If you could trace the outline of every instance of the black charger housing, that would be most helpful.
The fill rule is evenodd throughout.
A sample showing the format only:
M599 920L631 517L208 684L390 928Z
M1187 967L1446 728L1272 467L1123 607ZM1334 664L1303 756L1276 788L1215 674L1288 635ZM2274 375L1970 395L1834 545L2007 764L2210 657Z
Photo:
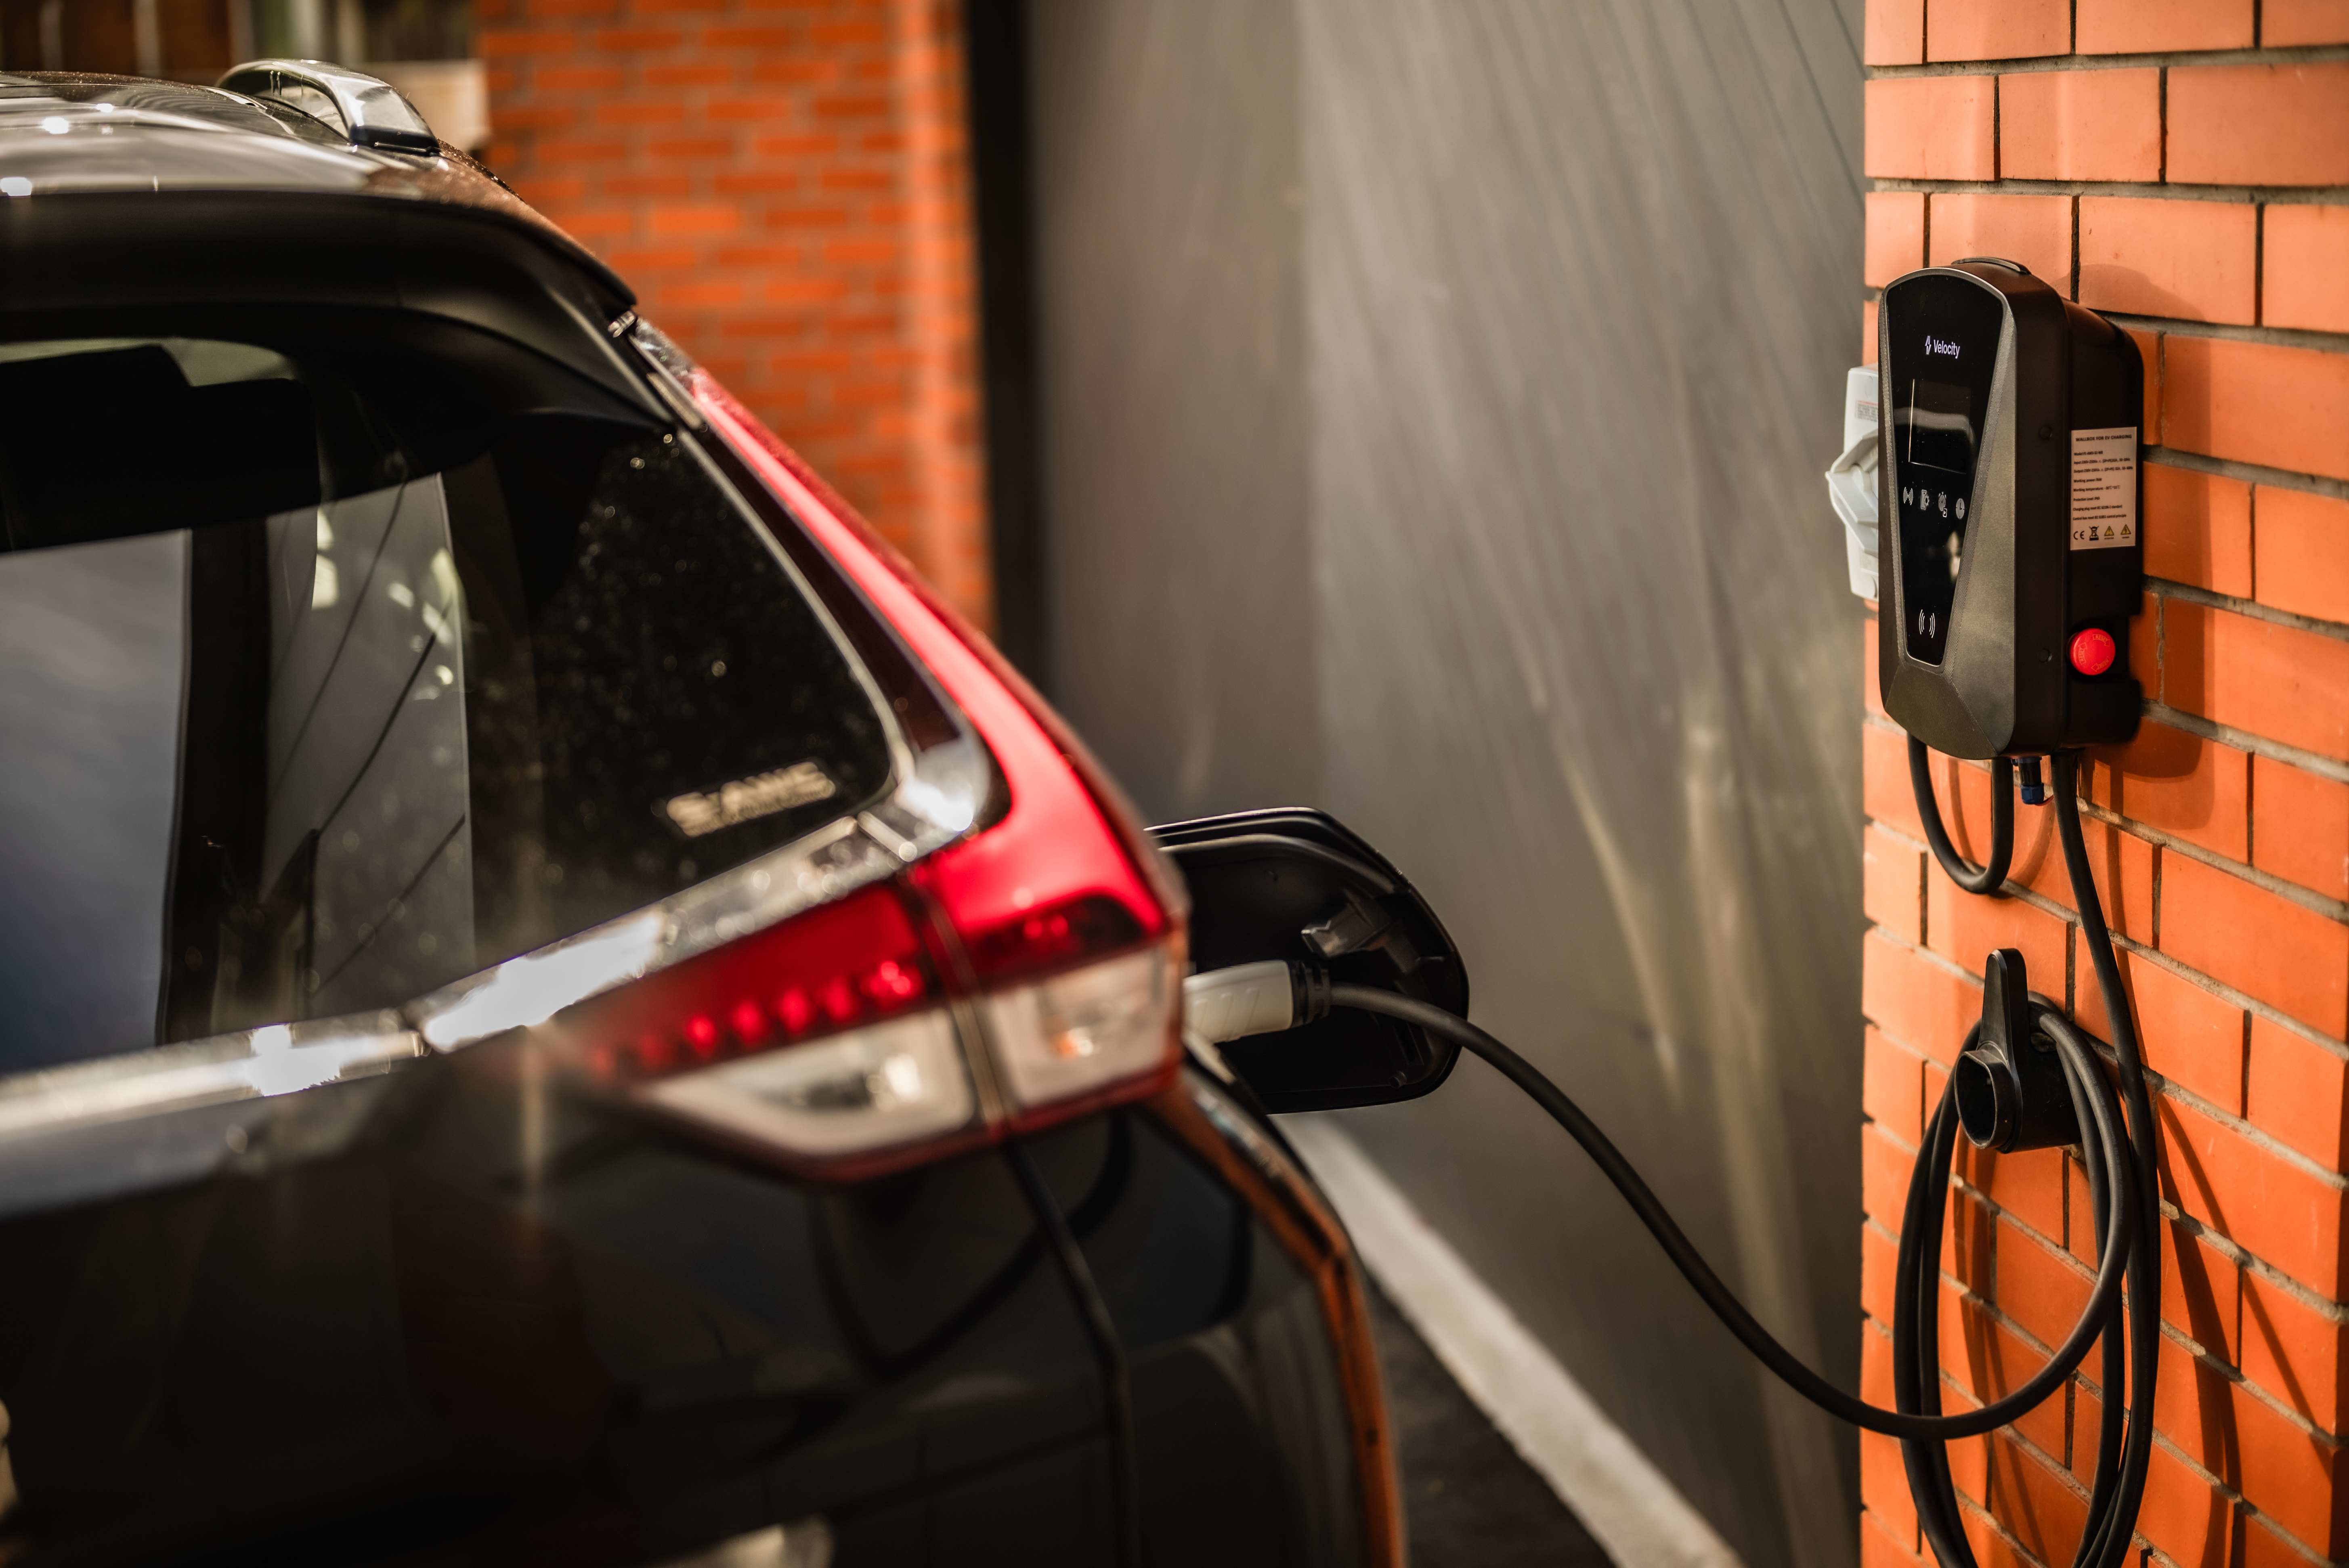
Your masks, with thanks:
M1879 691L1886 714L1935 750L1960 757L2029 756L2130 738L2137 726L2141 691L2127 673L2128 627L2142 596L2141 482L2137 460L2144 369L2131 336L2010 262L1979 258L1908 273L1885 287L1879 309Z

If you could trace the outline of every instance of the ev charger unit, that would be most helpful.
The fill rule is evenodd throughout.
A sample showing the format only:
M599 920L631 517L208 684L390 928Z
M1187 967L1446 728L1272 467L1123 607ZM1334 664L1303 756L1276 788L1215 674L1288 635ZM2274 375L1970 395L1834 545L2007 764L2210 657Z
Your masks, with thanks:
M2091 1040L2054 998L2033 992L2022 952L2002 948L1984 956L1982 1008L1920 1133L1893 1261L1890 1409L1847 1393L1797 1358L1736 1298L1606 1133L1542 1071L1467 1019L1459 954L1395 870L1316 812L1248 813L1158 830L1170 852L1214 874L1194 882L1199 928L1227 932L1186 983L1186 1042L1205 1068L1268 1108L1383 1103L1433 1088L1464 1048L1502 1073L1583 1147L1722 1324L1786 1386L1838 1418L1898 1439L1921 1537L1942 1568L1978 1568L1947 1445L2010 1425L2053 1398L2096 1351L2095 1447L2071 1458L2090 1492L2073 1568L2120 1568L2130 1558L2149 1473L2160 1338L2158 1140L2136 1026L2085 842L2079 792L2082 748L2133 737L2141 698L2124 657L2142 573L2138 461L2142 365L2129 336L2008 261L1972 258L1902 275L1882 291L1878 365L1847 377L1844 452L1826 473L1855 593L1878 603L1881 704L1906 731L1918 820L1936 863L1966 893L2007 897L2016 803L2050 807L2110 1040ZM2070 1150L2085 1170L2096 1274L2072 1328L2031 1372L1985 1402L1944 1408L1941 1258L1957 1138L2006 1156ZM1951 841L1931 777L1930 751L1990 761L1991 810L1984 861L1971 865ZM1413 1031L1386 1036L1314 1029L1346 1013Z
M2142 562L2137 462L2143 371L2133 339L2012 263L1978 258L1908 273L1885 288L1879 311L1878 512L1880 547L1879 685L1885 713L1934 750L1966 758L2029 755L2130 738L2137 727L2141 691L2127 672L2127 623L2138 607Z

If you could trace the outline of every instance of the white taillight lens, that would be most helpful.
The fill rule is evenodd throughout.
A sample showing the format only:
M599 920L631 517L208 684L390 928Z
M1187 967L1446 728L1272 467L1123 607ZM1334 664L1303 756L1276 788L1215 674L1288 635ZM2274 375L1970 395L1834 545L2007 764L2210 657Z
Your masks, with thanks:
M1168 949L1162 944L990 995L980 1002L994 1057L1014 1106L1024 1110L1091 1094L1165 1067L1178 994Z
M813 1041L669 1077L638 1087L638 1096L677 1116L796 1155L822 1160L871 1154L962 1130L974 1119L976 1099L950 1016L945 1009L932 1009Z

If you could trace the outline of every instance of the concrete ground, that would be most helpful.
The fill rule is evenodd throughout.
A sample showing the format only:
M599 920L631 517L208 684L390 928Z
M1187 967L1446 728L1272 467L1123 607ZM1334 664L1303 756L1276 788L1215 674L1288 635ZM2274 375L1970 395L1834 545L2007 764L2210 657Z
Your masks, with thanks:
M1543 1479L1533 1470L1473 1403L1385 1295L1373 1285L1370 1291L1377 1345L1400 1457L1410 1561L1413 1568L1612 1568L1609 1560Z

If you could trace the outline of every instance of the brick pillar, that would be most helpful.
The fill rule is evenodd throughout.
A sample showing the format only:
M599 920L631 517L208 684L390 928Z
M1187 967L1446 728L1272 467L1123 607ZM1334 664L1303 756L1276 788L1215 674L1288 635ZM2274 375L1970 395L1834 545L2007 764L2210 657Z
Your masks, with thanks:
M951 0L477 0L494 128L489 160L523 196L612 263L641 294L643 313L678 341L823 473L967 614L986 626L989 603L959 11Z
M2132 330L2146 356L2146 600L2129 656L2148 699L2138 739L2093 755L2084 787L2088 835L2157 1088L2168 1245L2157 1439L2140 1537L2157 1563L2255 1568L2349 1557L2349 1499L2339 1441L2349 1422L2344 1087L2349 1074L2349 35L2340 0L1868 0L1867 285L1966 254L2002 254ZM1900 734L1876 706L1875 626L1867 631L1866 802L1864 1366L1869 1397L1888 1405L1894 1242L1921 1121L1980 1004L1980 968L1990 947L2022 948L2034 984L2107 1033L2048 810L2020 809L2012 897L1997 902L1956 892L1922 849ZM2086 1181L2078 1162L2045 1153L1965 1162L1954 1187L1943 1305L1951 1408L2020 1383L2070 1326L2090 1283ZM2068 1563L2082 1527L2101 1390L2085 1376L2029 1421L1952 1450L1982 1562ZM1894 1442L1863 1436L1864 1561L1911 1564L1921 1548ZM1942 759L1934 769L1955 833L1979 860L1988 830L1987 770Z

